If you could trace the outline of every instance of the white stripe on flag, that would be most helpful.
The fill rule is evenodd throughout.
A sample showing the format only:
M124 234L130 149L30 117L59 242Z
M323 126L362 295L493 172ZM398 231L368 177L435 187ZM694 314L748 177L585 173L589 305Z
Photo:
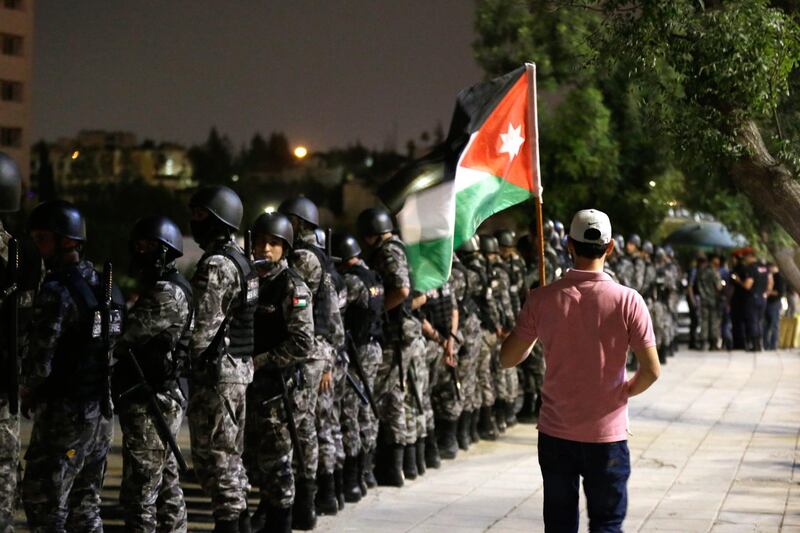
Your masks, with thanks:
M453 180L449 180L438 185L411 195L406 198L404 205L397 215L402 237L405 242L411 244L419 242L451 237L454 231L455 221L455 184Z

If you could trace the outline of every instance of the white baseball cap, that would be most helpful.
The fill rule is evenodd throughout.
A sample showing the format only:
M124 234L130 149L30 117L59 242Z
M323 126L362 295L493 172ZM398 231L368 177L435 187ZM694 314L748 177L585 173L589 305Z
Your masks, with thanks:
M594 244L608 244L612 238L612 230L609 216L602 212L594 209L587 209L576 212L571 222L569 236L573 241Z

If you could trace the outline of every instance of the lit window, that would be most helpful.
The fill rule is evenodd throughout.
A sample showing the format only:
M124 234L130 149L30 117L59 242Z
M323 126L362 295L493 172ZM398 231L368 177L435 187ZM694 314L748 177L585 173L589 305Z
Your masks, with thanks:
M4 127L0 127L0 146L11 147L20 147L22 143L22 128Z
M5 101L11 101L20 102L23 98L22 84L23 83L5 80L0 80L0 100Z
M9 34L0 34L0 44L3 55L20 56L23 54L23 39L21 36Z

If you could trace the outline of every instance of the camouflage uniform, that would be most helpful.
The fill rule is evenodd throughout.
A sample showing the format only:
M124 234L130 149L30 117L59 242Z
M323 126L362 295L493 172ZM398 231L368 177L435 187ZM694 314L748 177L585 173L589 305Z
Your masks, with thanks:
M621 284L634 289L641 293L645 286L645 277L647 266L644 260L637 254L628 254L626 253L619 258L616 267L617 276Z
M477 300L480 308L481 326L482 331L481 340L482 340L477 365L477 388L482 406L492 406L495 401L495 385L492 375L492 371L497 343L497 329L503 326L494 287L492 286L487 273L486 261L480 254L474 253L466 256L462 259L465 266L480 276L481 295Z
M274 507L286 509L294 503L295 489L292 461L294 452L287 422L289 414L285 412L280 381L295 375L293 371L301 364L315 345L313 326L313 312L311 292L299 276L290 273L282 275L288 268L287 260L282 258L278 267L260 280L259 308L256 312L256 326L264 326L259 321L263 313L277 313L276 306L280 305L285 331L283 338L277 341L272 338L265 339L268 345L262 344L261 339L268 336L272 337L275 333L256 332L254 363L256 369L253 382L248 389L248 402L244 460L250 479L259 487L261 499ZM289 393L294 396L299 393L296 389ZM298 385L295 378L289 385ZM274 283L283 284L276 289Z
M254 369L252 359L223 356L217 361L207 361L204 354L211 345L237 300L241 298L240 272L235 262L221 253L227 239L216 240L209 246L192 279L192 285L195 302L195 325L190 346L191 365L189 406L187 411L190 429L193 464L201 486L210 497L215 521L236 521L247 506L246 497L250 485L241 458L244 444L245 408L247 386L252 382Z
M177 462L170 449L162 443L144 397L118 401L118 416L123 435L123 473L120 491L120 502L124 510L126 529L130 531L187 531L187 518L184 497L179 481ZM157 341L176 348L182 336L188 335L190 304L184 291L175 283L168 281L158 281L155 286L141 294L127 317L125 331L121 339L121 348L127 350L131 347L146 347L147 343ZM156 399L173 436L177 436L183 419L185 400L174 375L162 390L157 389ZM178 351L173 348L165 355L174 370L178 365ZM127 372L131 371L123 358L118 365Z
M506 331L512 331L517 315L513 314L513 300L511 296L512 290L509 275L503 265L502 259L498 256L494 261L488 261L490 281L493 293L497 298L502 328ZM495 359L492 365L495 369L494 376L496 393L498 398L510 404L515 402L518 392L517 368L503 369L499 363L499 356L500 342L498 342L493 354Z
M696 284L700 298L700 307L699 312L700 318L701 342L708 342L712 344L712 347L716 347L716 343L720 336L721 328L721 317L719 301L722 288L722 281L719 271L710 264L707 264L698 271Z
M83 330L87 325L78 305L65 284L58 276L72 268L96 291L101 280L89 261L81 261L74 267L67 267L47 276L36 299L31 335L31 350L24 356L22 379L24 386L32 394L36 404L30 444L26 453L26 470L22 485L23 500L29 525L32 531L101 531L100 500L107 453L110 448L113 426L107 402L96 397L107 398L110 394L107 381L91 385L103 389L79 398L80 391L66 386L63 381L71 381L66 373L76 371L69 361L59 360L66 341L87 335ZM98 372L109 371L103 361L93 361Z
M463 340L458 353L458 375L460 379L462 388L461 393L464 411L478 411L482 404L482 397L478 388L477 370L481 352L483 345L481 323L478 313L477 302L482 296L484 289L479 275L471 269L466 269L463 284L457 276L453 278L454 293L459 303L459 335ZM442 409L445 409L446 402L442 402Z
M335 354L331 340L316 334L315 339L316 347L310 351L302 369L305 385L295 396L295 408L298 436L304 455L305 472L296 472L297 476L306 479L316 479L318 465L321 460L317 424L318 405L320 392L319 387L323 374L329 371L333 371ZM290 265L303 280L314 296L321 290L327 290L329 298L333 293L333 302L338 301L329 276L325 275L324 267L314 253L308 250L295 248L289 259ZM313 231L305 230L295 235L295 241L302 241L313 246L317 245L316 237ZM338 313L330 318L334 320L340 317Z
M341 422L343 427L351 426L359 431L360 439L359 449L352 443L346 447L346 454L352 456L357 455L359 450L370 451L374 450L376 444L378 428L378 422L370 406L363 404L357 397L354 391L348 387L343 401ZM358 351L358 356L367 381L370 391L374 391L374 381L382 356L380 345L375 338L367 343L355 347ZM351 305L366 308L370 297L367 287L357 275L350 273L345 273L343 277L347 288L346 300L342 313ZM359 260L358 265L365 266L364 262Z
M431 393L432 411L430 415L432 419L457 420L463 410L463 387L460 393L462 397L460 401L456 396L455 391L456 383L454 383L452 374L444 361L444 349L438 344L429 341L429 353L433 352L435 357L431 359L431 372L432 378ZM467 289L467 282L465 273L457 268L453 268L448 282L453 308L458 309L459 298L463 299L465 293ZM459 354L464 340L459 330L454 347L454 354ZM456 376L461 370L461 360L457 358L458 366L456 370ZM438 332L444 337L451 332ZM433 423L428 429L433 430ZM459 377L459 382L463 378Z
M400 384L396 355L398 350L404 371L408 372L411 362L416 359L421 341L421 327L419 321L409 313L398 309L389 314L396 322L384 322L384 335L383 356L378 368L375 380L374 394L381 418L380 423L386 431L387 439L396 444L409 445L415 443L417 439L415 409L408 413L409 405ZM383 279L386 294L395 289L411 287L408 264L403 243L397 236L392 235L388 240L378 245L369 258L369 264Z

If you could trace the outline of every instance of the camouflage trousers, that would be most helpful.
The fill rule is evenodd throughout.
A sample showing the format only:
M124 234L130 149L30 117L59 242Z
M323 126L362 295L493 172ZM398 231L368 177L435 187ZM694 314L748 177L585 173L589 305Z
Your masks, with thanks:
M501 368L499 361L499 349L495 351L494 357L495 359L494 366L496 370L494 374L495 382L496 398L509 403L514 403L519 394L519 383L516 368Z
M209 384L202 381L192 382L189 404L187 410L191 440L191 451L194 468L201 486L211 499L211 506L215 520L226 521L237 519L247 506L246 497L249 490L249 484L242 460L246 405L246 384L232 383Z
M672 332L672 316L666 304L660 301L653 301L648 303L657 344L661 346L670 344L672 340L671 336Z
M333 369L333 382L330 390L319 392L317 407L317 437L319 445L318 467L316 472L321 473L332 474L337 465L342 465L344 458L344 453L342 441L342 430L340 422L341 400L344 394L345 378L347 367L337 361Z
M298 434L298 438L303 455L304 471L300 471L298 463L295 459L294 466L295 478L315 480L319 458L319 447L316 422L317 406L319 395L319 386L327 361L322 359L312 359L302 365L303 383L301 388L297 389L293 395L294 405L294 416ZM320 343L318 339L319 348L330 354L329 345Z
M425 349L422 354L422 364L418 365L418 376L419 386L423 407L423 412L426 434L430 434L434 430L435 424L435 419L432 398L434 389L440 378L438 370L438 366L443 363L444 350L440 345L430 340L425 340Z
M495 383L493 366L495 361L495 354L497 347L497 334L484 329L482 331L482 343L477 368L478 388L481 399L481 406L492 406L495 402L496 395L495 390Z
M4 530L5 526L12 524L17 495L17 485L20 445L19 438L20 422L19 415L14 415L10 413L7 400L4 398L0 400L0 531Z
M169 448L163 445L146 404L129 402L121 406L118 413L122 434L123 473L120 490L120 503L124 511L126 531L139 532L172 531L187 532L187 516L183 492L180 485L177 461ZM170 395L158 394L162 412L173 436L177 436L183 417L182 403Z
M379 412L380 418L379 423L391 442L398 444L410 444L416 441L416 423L408 424L406 395L401 387L399 376L399 369L396 359L401 356L403 371L407 372L412 360L415 349L413 342L387 341L383 347L382 357L376 373L373 393ZM415 408L409 414L412 422L414 418Z
M462 391L463 410L470 411L481 409L482 401L482 395L478 386L478 377L477 372L480 355L483 344L480 322L477 316L472 314L462 324L460 333L464 340L458 356L458 375L461 381Z
M102 531L102 521L100 515L101 493L105 471L106 459L111 444L113 425L112 421L101 414L99 402L84 403L60 400L47 402L37 407L29 448L25 454L26 468L22 484L23 501L29 527L33 532Z
M361 443L361 447L366 451L374 450L376 446L378 429L378 420L372 410L371 406L358 402L357 406L358 410L357 420L360 433ZM360 359L370 390L374 393L375 378L382 356L382 351L380 346L377 342L373 341L359 348Z
M436 358L431 364L431 375L434 377L431 389L431 399L433 406L433 413L436 419L451 420L455 420L460 416L463 406L463 402L459 400L455 393L455 387L460 385L460 379L458 383L453 380L453 376L445 362L443 348L434 344L434 347L438 348ZM463 396L463 389L459 388L459 395ZM457 350L461 347L457 345L453 348ZM457 375L461 369L457 367L456 371Z
M243 459L250 481L259 488L261 500L279 508L290 508L294 502L295 490L294 475L292 466L293 454L292 444L287 422L288 416L284 408L282 396L278 396L279 390L268 391L258 386L259 377L257 373L253 383L247 389L247 407Z
M702 302L699 309L700 328L701 332L700 337L701 342L711 341L714 342L721 337L721 330L722 314L718 305L714 302L706 303Z
M430 407L430 399L428 393L429 379L426 361L426 342L420 333L412 342L410 348L412 352L411 365L407 371L407 375L414 373L414 383L407 377L407 385L405 393L405 410L407 427L413 428L413 435L408 434L407 445L427 436L426 404ZM418 393L420 402L418 403L416 395ZM414 388L416 384L416 394Z
M529 356L519 365L520 373L520 387L526 393L540 394L543 385L545 368L542 344L538 341L534 346Z

